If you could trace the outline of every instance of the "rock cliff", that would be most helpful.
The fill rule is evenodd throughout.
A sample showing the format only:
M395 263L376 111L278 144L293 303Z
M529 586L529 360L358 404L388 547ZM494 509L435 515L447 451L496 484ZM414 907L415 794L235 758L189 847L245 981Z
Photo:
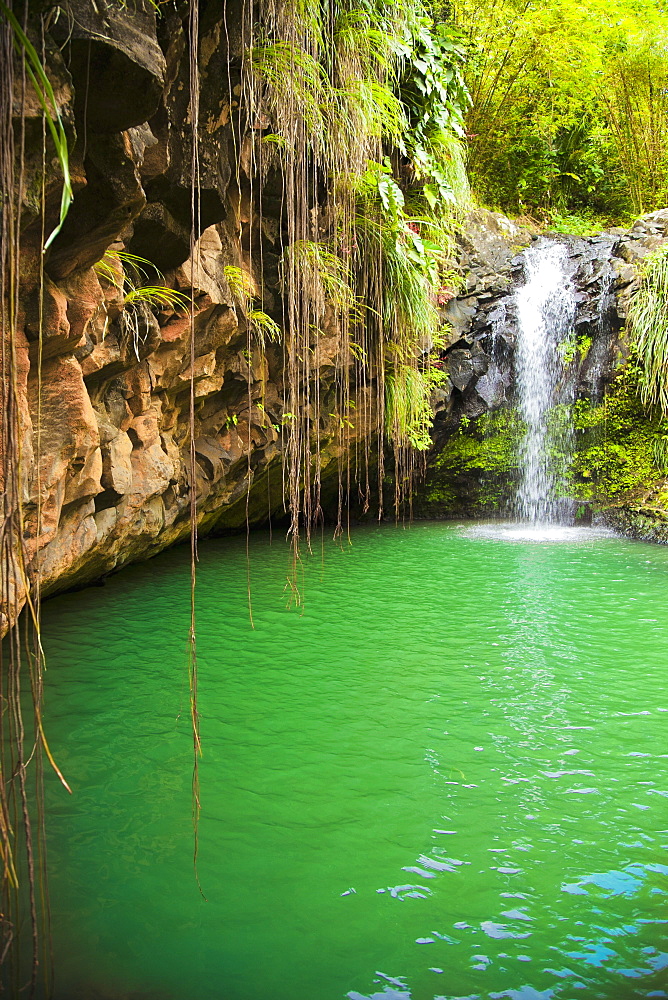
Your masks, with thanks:
M269 172L260 216L251 208L250 185L256 182L246 148L230 122L240 94L241 15L234 5L203 4L199 38L201 99L199 112L197 185L193 204L187 13L158 18L151 3L92 5L84 0L67 0L56 15L31 4L30 34L38 43L40 15L44 15L45 64L68 135L74 199L63 226L46 255L43 291L40 295L42 138L41 108L18 76L14 94L15 127L25 129L20 303L15 343L21 458L21 488L29 577L39 575L43 594L100 578L130 561L149 556L189 535L191 487L196 490L200 532L221 531L264 522L272 513L284 513L282 458L288 421L282 345L248 337L250 302L256 300L281 323L282 307L278 268L281 222L280 186ZM369 432L371 403L358 406L355 427L335 417L334 384L346 364L325 320L324 333L313 344L309 375L320 389L318 472L325 490L335 493L344 459ZM162 272L164 283L194 305L193 355L189 310L135 300L114 276L118 251L143 257ZM55 158L45 173L46 233L57 223L61 180ZM194 388L195 480L190 483L190 383ZM16 609L23 603L25 583L17 571L13 603Z
M462 236L459 265L466 287L445 306L444 317L451 325L448 347L442 354L441 365L449 380L435 400L434 443L425 485L418 490L413 510L423 517L495 515L509 510L517 481L517 447L520 431L515 410L515 346L517 335L516 289L523 279L522 250L538 239L558 240L568 248L570 274L578 292L573 348L567 372L575 398L583 402L589 413L617 400L620 373L629 353L630 341L626 328L629 303L640 282L639 266L647 255L668 243L668 210L660 210L637 220L629 230L615 228L585 239L556 233L537 237L496 213L473 213ZM637 476L627 476L627 490L598 493L585 481L572 492L599 510L618 527L638 535L638 512L631 513L643 492L642 475L647 477L645 494L663 477L659 469L641 470L637 454L619 455L628 466L637 465ZM646 446L656 428L657 416L642 412L635 383L631 392L637 406L626 416L624 426L613 427L611 410L609 449L620 451L633 430L646 433ZM648 515L644 517L642 535L660 540L666 533L647 528ZM591 446L591 433L580 438L576 419L576 449ZM574 473L581 471L576 460Z

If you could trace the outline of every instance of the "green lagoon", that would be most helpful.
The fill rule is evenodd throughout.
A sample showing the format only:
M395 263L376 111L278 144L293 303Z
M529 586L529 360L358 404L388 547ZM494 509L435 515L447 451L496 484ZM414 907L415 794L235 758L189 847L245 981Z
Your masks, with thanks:
M418 523L357 529L342 544L318 539L303 566L303 609L287 609L284 586L290 554L282 536L260 534L239 538L202 542L197 583L202 804L198 870L204 899L194 878L191 814L192 745L185 650L189 617L189 552L179 548L109 579L106 586L56 598L44 604L48 740L74 792L70 798L49 773L47 803L57 1000L363 1000L488 1000L581 1000L668 997L668 550L589 529ZM255 628L251 628L247 604L248 566Z

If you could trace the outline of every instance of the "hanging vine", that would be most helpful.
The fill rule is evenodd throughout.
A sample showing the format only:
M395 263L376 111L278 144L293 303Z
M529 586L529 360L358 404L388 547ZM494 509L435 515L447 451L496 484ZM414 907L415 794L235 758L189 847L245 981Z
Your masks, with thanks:
M43 758L47 757L64 785L68 787L47 746L42 723L44 661L40 633L40 570L31 559L29 525L24 503L32 488L40 496L40 483L27 483L27 453L32 451L29 418L22 407L28 370L27 345L19 324L21 281L21 213L24 197L25 118L20 118L18 131L14 130L13 103L24 106L29 85L33 88L43 111L42 159L45 163L47 125L64 175L59 224L46 240L43 210L41 244L46 249L62 224L71 200L66 144L58 108L41 60L28 38L26 21L20 24L9 5L0 4L0 186L3 194L0 244L0 409L3 415L0 445L0 575L3 607L0 634L9 628L9 637L0 647L0 855L3 870L0 921L0 964L3 968L3 980L16 995L35 996L40 970L47 989L51 974L46 876L46 848L44 822ZM41 405L41 384L43 265L39 254L39 282L38 417ZM26 600L27 608L22 628L12 626ZM24 885L27 889L28 933L23 925ZM41 508L38 501L33 529L40 532ZM41 444L38 431L35 447L38 469ZM45 201L43 170L40 200L43 208ZM27 716L25 706L30 703L33 711Z
M321 445L318 353L324 333L338 337L335 417L339 442L339 533L353 479L366 509L369 502L370 439L387 437L393 447L396 515L410 492L414 471L428 442L429 398L433 384L428 357L437 339L440 322L435 302L457 215L468 199L460 121L468 99L460 71L464 54L453 33L443 28L438 39L431 33L431 23L421 2L363 4L336 0L315 8L296 0L286 4L263 0L253 25L251 46L245 61L243 113L257 175L269 142L283 177L284 216L282 270L285 343L286 493L294 558L291 585L298 599L297 568L302 535L309 543L311 530L321 517ZM362 468L350 464L355 421L365 427ZM382 517L384 462L381 446L377 453L379 513Z
M337 467L336 534L343 534L352 499L368 511L375 488L382 517L387 440L394 482L394 509L399 517L429 443L430 395L437 376L429 358L439 342L438 296L458 215L468 198L460 122L467 98L460 72L462 53L455 35L444 28L437 35L422 0L329 0L314 7L305 0L263 0L241 6L241 65L231 69L228 44L227 86L231 111L241 264L227 259L224 272L246 340L248 495L253 481L251 412L263 411L267 356L282 353L282 408L271 432L281 436L283 486L292 550L290 595L301 601L300 554L323 519L323 469ZM67 132L50 78L43 23L23 5L0 0L0 167L2 187L0 402L4 416L0 440L2 625L10 634L0 653L0 856L3 869L0 964L7 958L13 990L36 991L39 972L48 980L48 914L42 798L42 757L60 774L43 735L42 714L44 660L40 638L40 538L43 534L40 474L45 251L58 246L73 196ZM106 290L115 290L123 350L140 360L144 347L142 313L165 308L190 312L187 468L191 565L188 652L193 753L193 810L195 866L198 852L200 728L196 631L196 580L199 510L197 493L196 302L202 228L199 1L185 0L175 6L189 66L188 112L190 205L190 294L147 280L146 261L115 242L101 253L93 269ZM25 205L25 113L28 87L41 108L42 162L39 191L41 239L26 247L20 224ZM280 186L277 295L267 306L264 299L263 203L268 182ZM36 259L39 337L30 355L21 322L21 263L27 253ZM29 368L37 388L35 413L28 414L25 393ZM46 185L59 176L59 207L47 206ZM19 902L27 897L31 930L20 932ZM325 397L321 375L324 367L334 373Z

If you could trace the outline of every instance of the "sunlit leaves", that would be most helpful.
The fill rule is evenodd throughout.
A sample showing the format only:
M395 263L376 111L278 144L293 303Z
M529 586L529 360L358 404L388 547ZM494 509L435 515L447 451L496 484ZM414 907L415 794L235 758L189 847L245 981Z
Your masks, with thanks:
M188 312L191 306L190 296L156 281L164 282L164 275L152 262L145 258L123 250L111 250L106 251L101 260L94 265L94 269L98 276L123 295L123 309L120 320L122 332L132 341L135 354L138 359L141 342L140 327L148 309L153 308L159 311L170 310Z
M631 64L637 61L637 51L649 39L655 46L665 34L665 14L656 0L622 0L614 5L605 0L589 0L576 4L561 0L540 5L517 3L512 0L463 0L457 6L457 18L466 37L468 55L466 75L474 103L466 122L471 145L470 164L476 189L485 201L513 210L534 207L550 210L577 209L622 216L632 201L636 211L657 207L666 197L648 179L651 171L642 161L649 144L653 151L665 142L665 129L656 113L651 124L643 106L659 111L665 89L658 72L648 63L629 85Z

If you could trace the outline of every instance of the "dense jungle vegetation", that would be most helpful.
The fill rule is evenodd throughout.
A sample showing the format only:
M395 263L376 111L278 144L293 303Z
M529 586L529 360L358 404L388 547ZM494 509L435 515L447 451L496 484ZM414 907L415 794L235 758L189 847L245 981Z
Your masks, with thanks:
M474 192L483 203L517 213L526 212L572 233L584 221L625 219L664 205L668 197L668 26L663 4L649 0L588 0L575 4L562 0L534 4L525 0L462 0L443 9L441 16L450 18L464 37L466 50L466 81L473 101L466 119L470 174Z

